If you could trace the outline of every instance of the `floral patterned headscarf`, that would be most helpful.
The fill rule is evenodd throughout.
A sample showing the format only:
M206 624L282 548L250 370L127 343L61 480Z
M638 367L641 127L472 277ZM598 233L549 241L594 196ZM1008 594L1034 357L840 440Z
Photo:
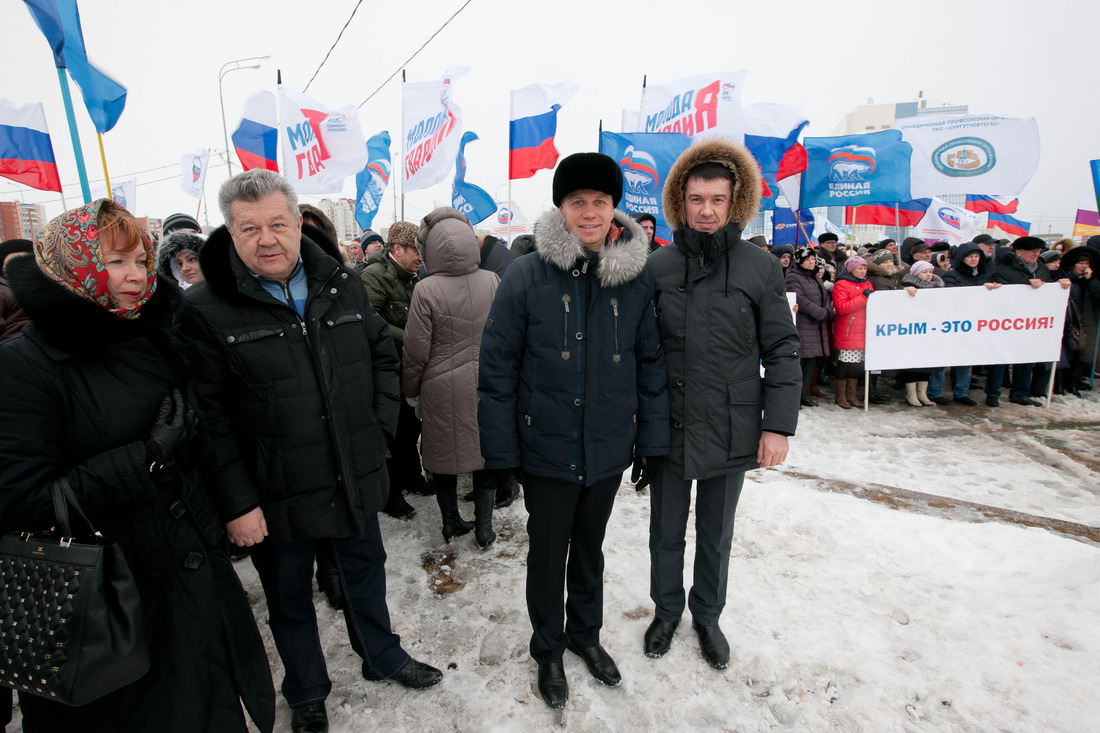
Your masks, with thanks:
M117 316L128 319L138 317L141 307L151 298L156 286L156 276L150 262L148 269L148 287L142 299L133 307L121 308L108 289L109 275L102 259L103 255L99 240L98 218L103 208L117 205L108 199L99 199L76 209L66 212L50 221L34 239L33 248L36 261L42 272L50 279L71 292L104 308Z

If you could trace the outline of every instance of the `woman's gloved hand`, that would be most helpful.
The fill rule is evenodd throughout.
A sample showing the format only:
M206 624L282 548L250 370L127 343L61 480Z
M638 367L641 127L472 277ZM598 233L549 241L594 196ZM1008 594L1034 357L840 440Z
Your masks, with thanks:
M194 411L184 400L180 391L176 388L171 395L165 396L151 430L150 436L146 444L146 454L150 472L155 472L161 470L173 462L175 458L189 445L194 435L197 423L197 418Z

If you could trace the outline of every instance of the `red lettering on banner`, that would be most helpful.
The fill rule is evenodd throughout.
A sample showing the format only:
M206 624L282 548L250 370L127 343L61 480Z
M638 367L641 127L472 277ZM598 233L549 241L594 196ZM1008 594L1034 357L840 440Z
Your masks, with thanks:
M695 129L700 132L717 126L717 115L718 93L720 85L720 80L716 80L699 91L696 96Z
M1013 320L1012 325L1013 329L1018 330L1024 330L1024 318L1017 318Z
M438 131L428 138L407 154L404 167L405 180L409 180L425 165L430 161L435 149L455 128L457 121L453 114L448 111L448 121Z
M988 321L979 319L977 322L977 331L981 331L988 326Z
M1025 323L1025 329L1029 330L1037 328L1042 328L1041 322L1046 319L1028 318Z

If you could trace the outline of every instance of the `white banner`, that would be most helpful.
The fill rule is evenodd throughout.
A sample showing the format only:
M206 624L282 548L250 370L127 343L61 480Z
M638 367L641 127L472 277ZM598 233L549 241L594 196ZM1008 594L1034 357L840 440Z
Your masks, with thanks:
M181 172L181 189L194 198L201 199L209 160L209 150L195 150L180 157Z
M284 175L298 193L311 194L338 193L342 190L344 177L355 175L367 165L368 153L354 107L346 106L338 110L328 109L309 96L279 85L280 136L284 154Z
M136 177L124 180L112 182L112 193L111 197L114 202L136 216ZM92 186L90 192L93 200L107 197L107 190L105 182Z
M1069 291L1055 282L1036 289L1025 285L1008 285L991 291L983 287L966 287L918 290L913 297L903 290L876 292L869 297L867 312L865 369L870 370L1048 362L1058 361Z
M747 69L735 72L704 74L682 78L666 84L645 88L640 119L637 111L622 110L622 132L676 132L692 136L696 141L717 136L731 139L738 143L743 142L745 125L741 104L741 91L748 74Z
M453 82L467 71L468 66L450 68L441 80L403 85L402 166L402 193L429 187L446 179L449 175L456 158L462 134L462 112L453 101Z
M497 201L497 213L492 220L491 234L496 237L511 243L508 238L510 233L512 239L519 235L528 233L532 231L528 221L513 201L510 208L508 202Z
M1040 154L1040 143L1037 125L1033 118L1015 118L992 115L961 115L935 117L917 117L895 120L895 129L901 130L903 139L912 146L911 167L911 198L918 198L954 193L1017 197L1037 170Z
M924 216L915 228L913 236L923 238L929 245L939 241L946 241L952 245L956 245L973 240L980 219L979 215L933 197Z

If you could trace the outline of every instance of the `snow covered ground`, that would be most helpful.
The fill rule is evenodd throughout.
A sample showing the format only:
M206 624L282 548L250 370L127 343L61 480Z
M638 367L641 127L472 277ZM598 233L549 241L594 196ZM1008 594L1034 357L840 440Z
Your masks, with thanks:
M653 661L642 654L642 636L653 614L648 594L648 495L623 484L611 519L606 544L605 621L602 642L616 660L625 680L620 688L603 688L568 651L564 659L572 693L565 710L551 711L537 695L524 599L526 539L523 502L496 513L498 540L486 553L478 550L471 535L443 544L434 497L409 497L419 513L410 523L380 517L388 551L388 599L395 629L412 655L446 671L441 685L421 692L363 680L341 616L318 593L316 605L334 687L328 703L332 731L771 731L1086 731L1100 727L1100 543L975 513L971 522L930 500L918 512L852 495L852 487L897 487L1100 528L1100 390L1083 399L1056 397L1051 408L947 406L918 409L896 403L864 413L828 405L803 411L787 466L750 473L738 511L728 602L721 624L733 647L730 669L720 673L705 665L686 615L668 656ZM283 672L270 638L261 590L249 562L236 565L252 598L278 685ZM289 731L289 712L280 697L277 730ZM459 502L464 516L472 516L472 505Z
M328 702L332 730L487 731L539 730L614 731L673 730L746 731L1085 731L1100 724L1100 544L1000 520L959 522L931 508L916 513L825 488L834 480L855 485L880 484L1100 527L1100 392L1086 398L1056 397L1051 408L949 406L920 409L896 404L864 413L828 405L803 411L786 467L750 473L738 511L728 602L721 624L734 649L730 669L718 673L704 664L687 616L668 655L655 661L642 655L642 636L653 614L648 594L648 496L623 485L606 540L605 626L602 639L625 678L621 688L603 688L568 651L565 660L572 695L564 711L552 711L539 699L527 646L530 632L524 602L525 514L521 501L495 515L500 539L487 552L478 551L471 535L443 544L434 498L409 497L419 513L409 524L381 517L387 544L389 604L395 628L411 654L446 671L441 685L423 692L359 679L359 661L348 645L342 616L316 597L334 688ZM238 565L251 594L260 593L248 562ZM289 730L289 712L280 700L279 727ZM273 647L269 647L277 683L282 674ZM263 603L257 603L257 617L266 634Z

